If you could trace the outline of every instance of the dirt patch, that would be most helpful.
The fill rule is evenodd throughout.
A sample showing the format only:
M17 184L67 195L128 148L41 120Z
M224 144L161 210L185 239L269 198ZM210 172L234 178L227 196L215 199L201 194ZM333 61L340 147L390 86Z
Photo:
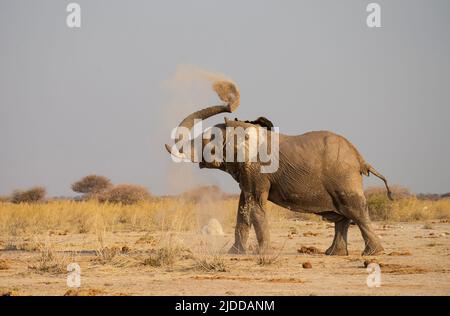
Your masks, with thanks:
M394 251L388 254L390 256L410 256L412 255L410 251L406 250L407 251Z
M395 274L403 275L404 274L422 274L430 272L432 272L428 269L420 267L416 267L408 265L396 264L381 264L380 266L382 269L382 273Z
M321 233L316 233L309 231L302 234L304 235L302 236L307 237L314 237L319 235Z
M108 293L103 290L99 289L92 288L94 289L69 289L69 290L65 292L64 296L103 296L107 294Z
M313 246L308 246L310 247L305 246L301 246L298 250L297 248L297 252L303 254L322 254L323 252L317 248Z
M16 290L0 290L0 296L19 296L19 292Z
M8 261L4 259L0 259L0 270L8 270L10 267L10 265Z
M367 268L369 264L374 263L378 264L380 266L381 270L382 273L391 274L403 275L408 274L422 274L426 273L431 272L430 270L425 268L412 266L410 265L391 263L385 263L381 262L376 259L371 259L369 260L365 260L364 263L364 267Z
M304 283L304 281L299 279L291 278L254 278L243 276L236 276L214 275L210 275L212 276L204 275L198 275L200 276L196 276L192 277L192 279L199 280L221 280L242 281L251 281L260 282L281 283Z

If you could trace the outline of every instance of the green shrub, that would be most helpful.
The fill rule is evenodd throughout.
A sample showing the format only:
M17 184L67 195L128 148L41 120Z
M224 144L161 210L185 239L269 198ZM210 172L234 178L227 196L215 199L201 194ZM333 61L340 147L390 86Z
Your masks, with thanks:
M141 186L129 184L121 184L113 187L99 196L99 201L104 202L116 203L120 203L125 205L129 205L134 204L148 200L151 196L147 188Z
M16 204L21 203L31 203L43 201L45 197L46 193L46 188L37 186L30 189L24 191L18 190L14 191L11 196L11 202Z

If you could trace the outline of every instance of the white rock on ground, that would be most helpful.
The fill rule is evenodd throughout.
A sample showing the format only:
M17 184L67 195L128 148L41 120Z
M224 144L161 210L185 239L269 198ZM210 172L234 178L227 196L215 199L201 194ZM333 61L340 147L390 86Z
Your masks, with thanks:
M222 226L218 220L214 218L210 219L207 225L203 226L202 231L201 231L203 235L224 235L223 229Z

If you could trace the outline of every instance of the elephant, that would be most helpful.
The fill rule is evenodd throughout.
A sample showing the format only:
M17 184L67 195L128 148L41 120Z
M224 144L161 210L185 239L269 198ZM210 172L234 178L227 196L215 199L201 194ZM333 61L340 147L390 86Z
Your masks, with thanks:
M295 212L304 212L317 214L327 221L334 222L334 238L330 247L325 251L326 255L348 256L347 243L347 235L350 224L356 224L359 228L365 243L362 256L381 254L384 250L379 238L373 230L363 189L363 175L368 176L372 173L384 182L388 197L393 200L386 178L365 161L353 144L344 137L328 131L313 131L294 136L282 134L272 129L273 125L267 118L261 117L253 121L229 120L225 117L225 122L214 126L225 133L228 127L256 127L267 128L269 137L278 137L278 169L271 173L262 173L260 167L262 161L236 161L236 159L208 162L203 159L198 160L200 168L218 169L230 174L238 183L241 191L239 200L233 245L228 253L244 255L251 225L255 230L259 251L265 251L269 249L270 237L267 210L268 201ZM197 120L203 120L221 113L231 113L234 109L228 104L209 107L190 114L177 126L191 130ZM181 150L175 154L172 147L166 144L166 148L171 154L186 158L195 163L194 139L181 142L192 148L190 156ZM212 140L202 139L202 149ZM226 136L221 144L224 151L228 140Z

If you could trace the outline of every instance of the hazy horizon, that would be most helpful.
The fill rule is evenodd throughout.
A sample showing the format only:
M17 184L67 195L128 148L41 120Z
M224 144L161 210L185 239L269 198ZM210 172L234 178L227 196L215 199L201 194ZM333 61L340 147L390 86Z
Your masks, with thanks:
M45 185L50 196L71 196L70 184L84 176L93 173L107 176L115 183L133 183L147 186L153 194L173 194L198 184L217 185L227 192L236 193L239 187L230 176L220 171L199 169L197 165L176 165L164 149L164 143L170 142L170 130L191 111L218 102L212 93L188 86L173 87L173 77L181 65L190 65L227 75L237 82L241 91L241 105L236 112L227 116L251 120L264 115L286 134L301 134L311 130L329 130L345 136L356 146L366 160L387 177L390 184L405 186L417 193L445 193L450 191L450 147L447 140L450 130L450 1L375 1L381 5L381 28L368 28L366 22L368 1L234 1L222 2L201 0L183 1L75 1L81 5L81 29L71 29L66 26L66 1L2 1L0 5L0 142L2 146L0 160L0 195L36 185ZM383 186L379 179L370 177L365 186ZM205 122L210 125L223 120L222 115Z

